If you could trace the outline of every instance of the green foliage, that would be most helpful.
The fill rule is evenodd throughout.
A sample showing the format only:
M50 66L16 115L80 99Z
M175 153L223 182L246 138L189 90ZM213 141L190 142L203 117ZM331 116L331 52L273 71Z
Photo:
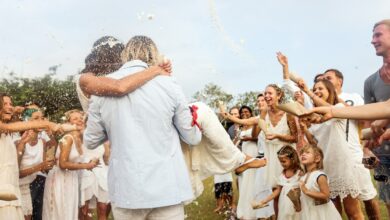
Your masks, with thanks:
M217 109L218 105L218 101L223 101L227 108L230 108L234 106L239 106L246 105L250 107L255 111L256 106L257 96L260 92L253 91L247 92L234 96L222 90L222 88L212 83L208 83L210 84L206 84L204 88L193 95L193 99L196 101L200 101L205 103L215 110Z
M218 86L212 83L210 83L204 86L206 87L202 90L197 92L192 96L195 101L199 101L203 102L215 110L218 108L218 101L222 101L227 105L225 106L230 106L231 103L233 99L233 95L229 94L224 91Z
M240 94L238 94L235 99L235 105L240 106L245 105L251 107L252 110L255 110L257 107L257 97L259 93L260 92L253 91L249 91L251 92L247 92Z
M36 78L17 77L12 73L9 74L9 79L3 78L0 82L0 92L5 92L11 95L13 99L14 105L23 105L27 102L33 102L37 104L45 110L45 114L50 120L59 122L65 112L71 109L81 109L81 107L76 93L76 89L71 77L65 80L54 79L54 74L46 74L45 76Z

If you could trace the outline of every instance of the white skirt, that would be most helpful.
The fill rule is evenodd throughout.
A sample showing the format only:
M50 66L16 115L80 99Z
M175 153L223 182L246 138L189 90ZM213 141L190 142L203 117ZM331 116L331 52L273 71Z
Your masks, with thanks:
M86 205L84 204L86 203L84 202L89 201L89 209L97 208L96 207L96 203L98 202L102 203L106 203L106 204L110 202L109 197L108 191L106 191L99 186L97 185L91 185L91 186L85 189L80 192L80 206Z
M23 213L25 216L30 215L32 215L32 205L31 194L29 186L29 184L22 184L24 185L20 185L21 198L22 208Z

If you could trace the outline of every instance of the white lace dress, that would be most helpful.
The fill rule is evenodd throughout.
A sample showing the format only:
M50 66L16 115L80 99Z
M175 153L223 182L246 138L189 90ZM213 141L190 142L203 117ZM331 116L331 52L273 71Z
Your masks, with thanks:
M345 127L346 119L332 119L321 124L313 124L309 130L318 141L318 145L322 150L324 154L324 171L327 175L329 180L330 196L332 199L338 196L342 199L349 195L356 199L359 193L359 188L355 174L353 171L353 160L350 154L347 141L346 143ZM339 103L336 107L340 107Z
M279 196L278 207L279 208L278 219L289 220L300 220L300 213L295 211L294 206L292 202L288 197L287 195L290 190L295 188L299 188L299 172L296 172L292 177L288 178L286 177L284 173L282 173L279 177L278 185L282 186L282 188L281 192Z
M73 220L78 219L79 199L79 170L64 170L60 168L58 163L49 173L46 179L43 202L43 207L42 220ZM76 147L75 140L73 142L69 156L69 161L71 162L78 163L82 161L82 158L78 151ZM56 154L56 158L58 162L61 149L58 147ZM67 136L73 138L71 135L65 135L62 140Z
M264 132L261 132L260 138L265 142L264 150L264 155L267 160L267 164L265 167L264 178L269 186L274 187L276 186L280 175L283 169L280 163L278 158L277 153L284 145L289 145L295 148L295 144L284 142L278 139L268 140L265 137ZM290 134L290 130L287 121L287 114L285 113L275 127L273 126L267 113L265 120L267 128L267 132L270 134L284 134L282 135Z
M18 165L16 148L13 142L11 135L0 134L0 147L1 151L0 156L0 191L7 192L15 194L18 199L11 201L6 201L0 200L0 219L24 220L21 204L21 194L19 188L19 170Z
M256 211L252 208L251 204L254 200L255 194L255 187L256 169L249 169L242 173L239 179L239 196L237 208L237 217L240 219L256 219ZM252 157L256 157L258 153L257 145L256 142L250 141L242 142L242 152L247 155ZM252 127L251 129L243 130L240 135L240 137L247 136L252 136Z
M320 220L340 220L342 219L340 215L332 202L330 201L325 204L319 205L315 205L314 199L308 196L301 192L301 206L302 204L301 219L304 220L313 220L311 219ZM308 190L313 191L319 192L320 190L318 185L317 180L320 175L324 175L326 176L324 172L318 170L310 173L309 177L305 185ZM307 174L300 179L305 180Z

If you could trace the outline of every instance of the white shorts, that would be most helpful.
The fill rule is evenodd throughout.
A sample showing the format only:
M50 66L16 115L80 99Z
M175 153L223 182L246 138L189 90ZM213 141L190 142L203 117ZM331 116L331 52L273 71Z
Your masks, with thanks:
M24 184L19 186L21 194L21 201L23 214L26 216L28 215L32 215L32 205L31 194L29 186L29 184Z
M85 205L85 201L88 201L89 199L89 209L97 208L96 207L96 203L98 202L102 203L106 203L106 204L110 202L109 200L109 196L108 191L103 190L100 186L92 186L85 189L80 192L80 204L81 206Z
M377 190L375 188L371 179L371 177L370 170L364 167L360 159L360 163L355 163L354 167L355 169L356 175L358 179L359 190L360 194L358 195L358 199L364 201L370 200L375 198L377 194Z
M114 219L117 220L129 220L127 219L136 220L142 220L146 219L151 220L182 220L185 218L184 211L184 205L182 204L177 204L179 205L174 205L170 206L154 208L144 209L128 209L115 207L113 204L113 211Z

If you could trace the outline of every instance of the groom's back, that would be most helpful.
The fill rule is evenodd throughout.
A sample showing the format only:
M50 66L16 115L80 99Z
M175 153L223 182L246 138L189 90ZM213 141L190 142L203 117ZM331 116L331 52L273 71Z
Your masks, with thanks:
M192 192L186 168L180 146L178 130L186 137L187 141L196 143L200 141L200 132L195 128L190 126L192 119L181 89L171 76L158 76L133 92L121 97L94 97L93 101L90 106L96 109L100 113L101 121L111 143L112 151L110 163L109 182L110 195L114 194L113 196L116 203L129 208L146 208L177 204L192 197ZM124 65L121 69L108 77L121 78L132 72L137 72L145 68L140 61L134 61Z

